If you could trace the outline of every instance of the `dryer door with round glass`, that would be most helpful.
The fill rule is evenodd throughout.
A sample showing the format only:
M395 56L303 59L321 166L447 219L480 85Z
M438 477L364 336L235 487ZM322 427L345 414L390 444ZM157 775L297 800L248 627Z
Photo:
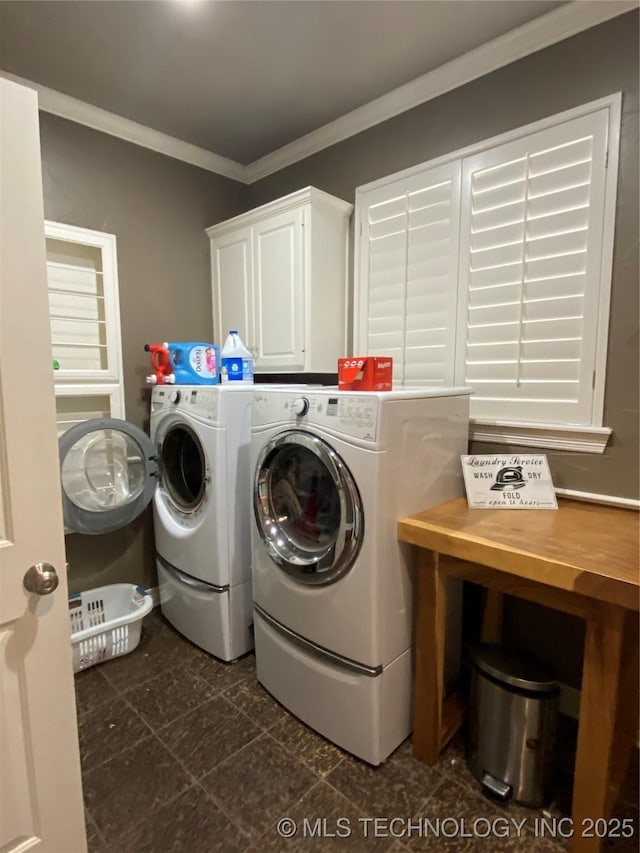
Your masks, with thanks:
M148 436L139 428L125 421L107 418L88 421L71 428L59 438L59 448L64 522L66 531L94 534L111 532L134 520L150 502L157 484L159 471L155 447Z
M328 443L308 432L292 430L280 434L267 443L257 462L254 486L254 511L259 533L272 560L293 579L303 584L318 585L335 582L350 570L361 546L364 523L362 504L354 479L342 459Z
M166 429L160 442L160 451L162 471L162 486L171 504L182 514L190 514L198 511L204 502L206 495L207 474L206 458L200 439L194 430L183 420L174 422Z

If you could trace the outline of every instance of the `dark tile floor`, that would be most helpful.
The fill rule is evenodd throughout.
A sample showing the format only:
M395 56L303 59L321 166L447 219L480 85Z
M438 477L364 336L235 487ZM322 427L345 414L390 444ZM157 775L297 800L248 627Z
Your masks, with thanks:
M260 851L375 851L393 853L426 851L560 853L567 847L560 837L539 837L543 813L514 806L502 807L484 798L466 766L460 739L453 742L434 769L414 761L408 740L379 768L371 767L338 749L295 719L257 683L253 654L231 664L220 663L181 638L155 609L145 620L140 646L130 654L95 667L75 676L89 852L96 853L256 853ZM634 838L610 843L618 853L638 849L637 758L616 812L633 821ZM558 777L567 803L569 790L572 753L571 726L562 739L565 748ZM285 817L284 830L296 824L296 834L286 839L276 828ZM561 817L565 808L561 799L551 816Z

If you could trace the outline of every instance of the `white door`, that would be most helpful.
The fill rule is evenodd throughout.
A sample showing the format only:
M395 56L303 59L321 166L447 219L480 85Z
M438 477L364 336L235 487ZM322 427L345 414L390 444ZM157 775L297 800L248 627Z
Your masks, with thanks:
M33 91L0 78L0 698L0 850L6 853L29 850L41 853L84 853L86 849L71 653L66 574L48 308L37 99ZM48 594L27 591L23 580L29 567L47 563L56 570L59 586ZM36 577L34 588L46 593L47 575Z
M257 370L272 371L292 371L305 369L304 300L304 209L300 208L270 217L254 226L254 291L256 342L257 351L254 363Z
M211 246L213 322L215 338L222 347L230 330L235 328L246 347L253 348L255 335L254 325L252 250L252 235L250 226L211 239Z

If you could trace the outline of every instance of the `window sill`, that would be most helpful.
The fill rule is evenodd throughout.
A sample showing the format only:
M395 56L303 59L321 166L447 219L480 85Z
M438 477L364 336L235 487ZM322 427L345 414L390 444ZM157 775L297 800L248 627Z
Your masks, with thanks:
M612 432L610 428L563 425L518 423L503 421L472 420L470 422L470 441L483 442L560 450L566 450L587 453L603 453Z

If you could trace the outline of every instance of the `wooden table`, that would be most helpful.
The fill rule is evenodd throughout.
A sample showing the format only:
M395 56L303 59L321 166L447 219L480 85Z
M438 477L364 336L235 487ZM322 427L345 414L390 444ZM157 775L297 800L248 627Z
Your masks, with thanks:
M582 617L586 624L572 814L574 831L572 851L600 851L601 839L582 837L580 829L586 819L609 818L626 770L629 755L638 738L638 702L639 516L635 511L560 499L558 510L499 510L469 509L463 497L399 521L398 539L420 547L416 639L416 672L414 718L414 756L428 764L436 764L440 751L461 725L462 713L457 697L443 697L444 642L446 611L445 577L450 575L477 583L489 590L482 640L499 642L501 627L500 601L505 593Z

